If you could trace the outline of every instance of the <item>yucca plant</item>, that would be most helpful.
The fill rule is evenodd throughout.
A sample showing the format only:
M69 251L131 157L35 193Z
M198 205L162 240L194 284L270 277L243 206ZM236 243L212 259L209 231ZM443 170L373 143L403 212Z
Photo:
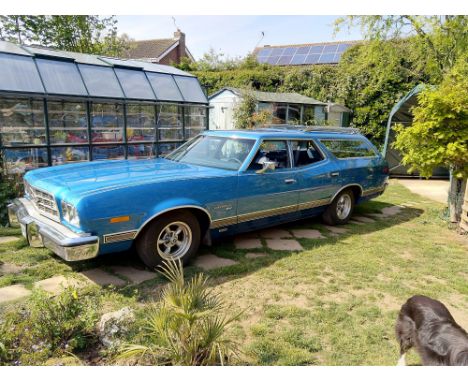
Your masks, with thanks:
M202 274L198 274L188 281L184 279L183 267L180 261L163 262L160 272L170 281L162 290L161 299L149 312L146 318L147 326L143 328L146 345L128 345L123 348L119 356L120 359L132 359L144 364L173 365L225 365L237 352L236 343L225 336L225 328L240 315L229 315L224 312L229 308L223 302L219 295L208 288L207 282L208 278Z

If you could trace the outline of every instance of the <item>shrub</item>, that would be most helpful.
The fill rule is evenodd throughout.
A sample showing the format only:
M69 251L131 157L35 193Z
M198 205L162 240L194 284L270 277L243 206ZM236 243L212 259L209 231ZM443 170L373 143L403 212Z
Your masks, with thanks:
M61 357L86 348L90 341L94 340L94 329L98 316L96 309L96 300L89 296L78 296L76 289L68 288L54 298L42 290L34 290L31 297L22 308L6 312L0 319L0 364L21 364L30 365L41 364L51 357Z
M183 268L180 262L167 262L162 267L162 273L170 281L163 289L160 302L149 311L145 320L149 324L144 330L144 336L146 344L128 345L123 348L119 357L121 359L133 360L142 364L175 365L209 365L226 364L232 356L236 354L237 345L224 335L226 327L240 315L227 316L224 312L226 307L218 295L207 287L207 277L202 274L195 275L190 281L186 282L184 278Z

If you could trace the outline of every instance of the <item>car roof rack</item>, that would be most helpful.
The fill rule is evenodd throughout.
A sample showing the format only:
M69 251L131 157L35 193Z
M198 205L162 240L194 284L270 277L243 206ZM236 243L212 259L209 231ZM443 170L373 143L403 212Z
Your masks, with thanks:
M359 134L361 133L358 129L349 127L344 127L322 126L316 126L294 125L277 125L272 124L266 125L261 126L261 130L281 131L288 130L310 132L317 132L336 133Z

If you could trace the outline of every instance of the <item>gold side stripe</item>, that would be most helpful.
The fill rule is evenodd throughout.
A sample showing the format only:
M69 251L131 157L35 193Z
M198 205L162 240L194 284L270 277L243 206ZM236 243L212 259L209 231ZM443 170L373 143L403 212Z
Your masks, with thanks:
M376 193L381 192L385 190L385 186L380 186L382 187L377 187L368 189L364 191L363 190L362 196L367 196Z

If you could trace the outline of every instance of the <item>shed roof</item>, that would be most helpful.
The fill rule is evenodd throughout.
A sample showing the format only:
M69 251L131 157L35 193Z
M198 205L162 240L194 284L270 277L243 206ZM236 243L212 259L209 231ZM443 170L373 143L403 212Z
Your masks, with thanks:
M325 103L317 100L313 98L309 97L296 93L285 93L265 92L254 90L234 88L232 87L225 87L220 90L209 97L209 100L211 100L221 93L225 91L229 91L240 97L241 97L247 92L253 95L253 96L258 102L279 103L296 103L300 104L323 105L328 105Z

